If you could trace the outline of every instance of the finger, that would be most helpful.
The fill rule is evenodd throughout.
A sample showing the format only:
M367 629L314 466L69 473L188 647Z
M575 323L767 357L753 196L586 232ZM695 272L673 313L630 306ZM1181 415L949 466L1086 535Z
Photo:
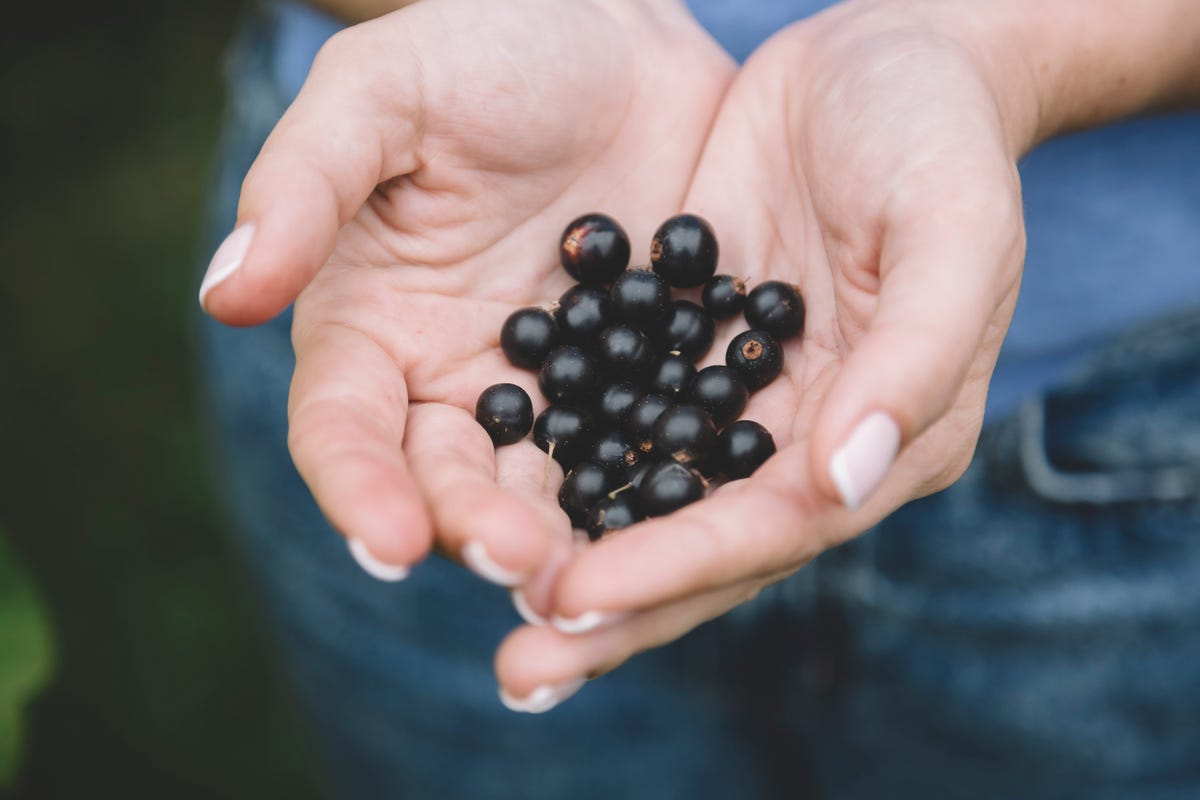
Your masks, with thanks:
M345 326L325 325L295 331L297 361L289 399L289 447L295 464L330 523L353 543L356 555L379 576L402 577L403 570L426 556L432 541L431 523L402 451L408 401L402 368L372 340Z
M568 698L587 681L613 670L635 655L675 640L701 624L756 596L762 587L758 582L747 582L738 586L711 592L657 609L632 615L605 628L581 635L567 635L552 628L524 626L511 633L496 652L495 667L502 702L511 710L540 714Z
M987 381L1015 302L1024 245L1019 191L1011 167L999 162L990 170L981 166L969 173L971 182L925 189L916 184L908 197L888 214L881 253L879 298L862 337L852 342L843 366L823 400L814 422L812 434L812 471L825 493L853 509L864 503L882 483L902 448L949 412L967 387L979 393L970 406L976 416L965 426L979 432ZM969 460L971 447L963 445L944 469L956 478Z
M424 404L413 409L404 446L417 480L431 508L440 548L492 582L509 587L526 583L557 550L570 547L570 528L565 516L556 506L553 488L541 484L545 455L529 441L496 449L486 433L465 409L443 404Z
M217 251L200 289L200 304L217 319L235 325L257 324L271 318L290 304L332 253L340 228L358 212L379 183L415 170L421 111L420 81L411 51L391 35L385 39L372 24L364 24L335 35L322 49L301 92L273 131L243 183L236 229Z

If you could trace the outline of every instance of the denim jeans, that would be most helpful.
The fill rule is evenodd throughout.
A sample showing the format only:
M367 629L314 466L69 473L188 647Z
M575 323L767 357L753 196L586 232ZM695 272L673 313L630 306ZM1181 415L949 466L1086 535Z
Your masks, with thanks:
M234 536L261 597L291 682L310 720L338 795L351 798L689 798L1200 798L1200 313L1165 320L1113 343L1070 382L985 427L972 467L951 489L902 508L876 530L822 557L791 579L676 643L639 657L544 716L515 715L500 706L491 669L493 649L519 620L505 592L440 559L429 559L400 585L377 583L360 570L313 503L286 452L286 398L293 362L289 313L266 325L244 331L201 322L202 363ZM230 60L230 102L206 234L207 253L232 226L240 180L287 102L267 68L270 28L250 25Z

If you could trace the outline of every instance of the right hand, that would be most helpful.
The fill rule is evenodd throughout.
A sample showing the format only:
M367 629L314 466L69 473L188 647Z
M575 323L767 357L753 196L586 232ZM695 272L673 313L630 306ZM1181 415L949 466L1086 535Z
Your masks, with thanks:
M443 0L415 5L336 35L322 50L299 97L269 139L243 184L235 243L221 249L202 290L202 305L217 319L236 326L264 322L296 299L293 338L297 361L289 405L289 444L296 465L331 524L386 565L408 567L434 547L457 559L472 541L499 570L481 570L504 584L520 584L571 556L570 526L541 477L546 456L529 441L496 450L473 418L474 401L485 386L504 381L522 384L540 408L533 375L509 366L498 347L501 323L515 308L553 301L572 283L557 263L556 246L564 224L581 213L604 210L626 225L637 260L659 222L678 211L735 66L676 0L522 0L504 3Z

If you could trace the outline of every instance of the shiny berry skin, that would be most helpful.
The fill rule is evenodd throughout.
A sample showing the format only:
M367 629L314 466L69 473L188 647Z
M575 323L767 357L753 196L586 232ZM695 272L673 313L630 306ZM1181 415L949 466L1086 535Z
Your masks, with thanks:
M564 231L560 240L560 262L571 277L583 284L593 285L609 283L628 267L631 252L629 239L622 227L612 218L602 214L594 213L582 216L571 222Z
M552 350L543 363L538 374L538 385L544 396L554 404L582 404L591 399L598 384L598 369L595 360L579 347L571 345L563 345Z
M715 275L705 286L702 292L702 302L705 309L714 320L723 320L733 317L742 311L746 297L746 287L743 279L729 275Z
M567 344L575 344L589 349L593 348L600 333L614 321L611 303L608 292L602 288L577 285L566 291L559 299L554 314L561 342Z
M636 492L626 490L612 497L606 496L592 506L588 514L585 528L591 541L597 541L608 531L622 529L645 519Z
M640 452L631 445L624 433L617 431L610 431L594 441L589 460L600 464L609 470L610 474L616 478L624 479L630 469L636 466L640 459Z
M737 335L730 343L726 352L726 364L738 372L749 390L754 391L767 385L781 373L784 362L783 351L778 341L769 333L759 330L750 330Z
M645 393L631 382L625 381L607 385L602 389L599 400L595 408L596 421L598 425L609 428L616 429L623 427L635 403Z
M696 370L689 358L681 353L674 351L660 357L648 374L647 387L650 392L663 395L675 402L684 394L696 374Z
M643 330L651 331L657 329L665 318L670 299L670 288L662 278L652 271L643 268L626 270L614 281L610 289L610 298L614 314L617 318Z
M650 339L641 331L627 324L618 324L605 329L600 335L596 352L599 365L603 373L609 377L626 380L638 380L650 367L654 358L654 351Z
M670 286L678 288L699 287L712 278L717 268L719 249L715 234L709 223L700 217L690 214L681 214L669 219L660 226L652 241L651 252L652 268L665 279Z
M653 449L653 434L655 424L660 415L672 406L671 400L661 395L655 394L647 394L640 398L634 405L627 420L624 430L632 444L644 454L650 453Z
M742 414L749 399L749 391L737 370L723 365L713 365L699 371L689 386L686 395L687 402L697 405L707 411L718 428L723 428Z
M508 445L518 441L528 434L533 425L533 411L530 397L521 387L508 383L501 383L489 387L482 392L477 401L475 419L486 431L496 446Z
M649 471L664 459L659 459L652 456L644 456L635 467L627 473L627 483L635 489L639 490L643 484L645 476Z
M585 526L589 510L615 488L612 476L602 465L586 460L569 471L559 489L558 500L560 506L568 515L574 528L581 528Z
M684 300L672 302L666 312L664 321L656 333L656 338L663 350L678 350L694 362L699 361L710 350L714 336L714 322L705 310L694 303Z
M588 414L577 409L564 406L550 406L537 416L533 426L533 438L536 445L544 451L550 452L553 444L553 458L566 468L570 468L588 455L595 437L592 420Z
M653 451L660 456L672 458L683 463L700 468L709 463L717 442L717 433L711 417L700 407L686 404L672 407L661 414L655 424L653 434Z
M756 286L747 297L743 311L745 317L751 328L766 331L782 341L800 334L803 328L805 317L805 306L799 293L792 285L779 281L769 281Z
M559 342L558 328L553 316L545 309L534 307L520 309L512 313L503 324L500 337L501 348L510 362L515 366L534 370L538 369L548 354Z
M772 436L761 424L750 420L738 420L727 427L721 434L718 440L715 461L717 469L721 474L732 480L749 477L760 466L776 452L776 446Z
M668 459L657 464L648 470L638 491L642 507L648 517L664 516L704 497L706 484L701 475L691 468L676 461Z

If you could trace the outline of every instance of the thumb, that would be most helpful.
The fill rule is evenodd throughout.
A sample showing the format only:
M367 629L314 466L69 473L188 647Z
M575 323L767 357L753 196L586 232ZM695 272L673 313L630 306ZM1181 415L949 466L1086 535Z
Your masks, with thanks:
M853 509L864 503L886 478L901 450L955 407L973 370L982 364L989 375L1015 303L1024 251L1024 235L1019 192L1013 178L992 184L993 189L948 197L940 192L937 204L924 202L921 209L890 217L882 241L878 302L861 338L855 343L823 401L812 426L812 468L826 494ZM926 482L962 468L953 459L972 450L987 392L979 391L977 412L964 447L933 455L932 473L915 476L917 484L899 487L905 501Z
M357 213L380 182L415 171L421 106L420 81L408 78L420 77L411 48L404 47L384 19L345 30L328 41L318 55L301 92L273 131L243 182L236 228L215 253L199 291L200 306L220 321L235 325L258 324L276 315L294 300L332 253L340 228Z

